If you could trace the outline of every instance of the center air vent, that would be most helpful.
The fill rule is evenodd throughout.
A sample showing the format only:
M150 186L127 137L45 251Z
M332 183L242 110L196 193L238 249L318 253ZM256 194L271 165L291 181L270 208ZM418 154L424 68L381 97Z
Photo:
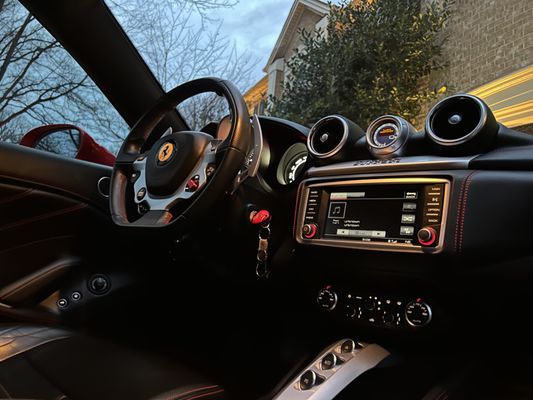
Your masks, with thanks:
M323 160L339 161L352 150L354 145L357 140L364 135L363 131L358 125L344 117L336 115L332 115L321 119L312 127L307 140L309 152L312 157Z
M443 99L432 108L427 117L425 127L426 133L429 139L441 146L460 146L466 149L477 151L481 151L485 147L492 143L496 136L498 129L498 125L492 112L484 102L475 96L464 94L460 94Z

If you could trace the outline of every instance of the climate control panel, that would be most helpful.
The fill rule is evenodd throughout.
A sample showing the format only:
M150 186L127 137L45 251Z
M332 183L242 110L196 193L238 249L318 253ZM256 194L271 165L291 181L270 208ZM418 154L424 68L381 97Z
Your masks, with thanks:
M410 298L406 297L393 297L369 294L365 294L341 290L337 289L332 286L326 286L319 290L316 301L321 310L331 312L344 318L360 324L390 328L421 328L428 325L432 321L433 315L431 306L423 299L419 297Z

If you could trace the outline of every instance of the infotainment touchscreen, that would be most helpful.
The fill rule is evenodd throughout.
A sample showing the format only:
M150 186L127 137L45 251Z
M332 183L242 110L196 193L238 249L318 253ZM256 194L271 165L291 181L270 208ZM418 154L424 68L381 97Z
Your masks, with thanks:
M428 185L374 185L364 186L330 187L325 190L327 204L323 234L324 239L346 239L358 241L371 241L414 244L420 228L430 223L433 214L435 223L440 222L443 190L444 186L440 184Z

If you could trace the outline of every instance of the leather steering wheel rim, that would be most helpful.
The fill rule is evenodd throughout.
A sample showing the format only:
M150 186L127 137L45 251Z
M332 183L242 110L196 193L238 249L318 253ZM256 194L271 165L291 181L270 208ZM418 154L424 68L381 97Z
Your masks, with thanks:
M217 78L202 78L187 82L173 89L160 97L155 106L140 118L127 136L118 153L115 165L112 173L110 187L110 208L112 220L119 226L150 227L164 227L171 224L186 225L199 219L225 191L234 180L245 160L251 141L251 126L246 104L240 92L231 82ZM213 174L199 192L195 193L187 207L177 215L173 215L169 210L149 210L138 219L131 221L128 217L127 209L128 205L127 188L131 184L132 176L132 168L135 162L157 150L155 144L147 152L143 147L154 134L154 130L165 114L172 111L182 102L194 96L209 92L213 92L222 96L227 100L232 117L230 130L223 146L224 155L217 165ZM197 132L185 132L192 134L200 134Z

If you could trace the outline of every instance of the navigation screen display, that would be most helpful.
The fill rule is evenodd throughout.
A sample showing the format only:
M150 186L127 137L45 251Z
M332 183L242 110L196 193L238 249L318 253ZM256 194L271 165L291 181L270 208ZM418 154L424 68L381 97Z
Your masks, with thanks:
M392 243L413 243L422 224L428 223L428 216L424 214L424 210L432 199L432 194L435 201L435 213L440 220L441 204L443 185L417 185L358 186L328 188L329 199L326 214L324 237L365 241L378 241Z

